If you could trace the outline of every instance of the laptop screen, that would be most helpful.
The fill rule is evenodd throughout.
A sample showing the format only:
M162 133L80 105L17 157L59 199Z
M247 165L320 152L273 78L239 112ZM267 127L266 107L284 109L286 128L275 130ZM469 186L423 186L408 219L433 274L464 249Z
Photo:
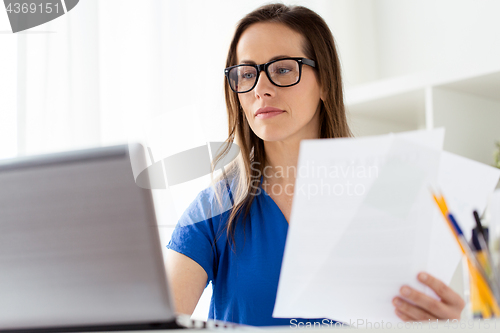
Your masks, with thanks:
M126 324L174 321L174 311L168 290L151 192L135 185L127 145L9 160L0 163L0 329Z

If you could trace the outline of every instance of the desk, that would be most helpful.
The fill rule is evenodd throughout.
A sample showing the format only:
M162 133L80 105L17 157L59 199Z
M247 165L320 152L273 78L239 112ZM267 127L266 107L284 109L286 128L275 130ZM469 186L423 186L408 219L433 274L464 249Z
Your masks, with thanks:
M384 324L384 328L367 328L365 327L356 329L352 327L337 328L331 327L299 328L293 328L286 326L262 327L244 327L236 329L214 329L209 331L229 331L244 332L253 331L275 333L281 333L294 331L296 332L311 333L320 331L324 333L333 332L337 332L340 330L355 330L361 333L378 333L382 332L403 333L431 332L442 333L448 332L451 333L469 333L492 332L500 332L500 317L495 320L490 320L486 321L482 320L455 322L450 321L439 322L437 326L435 322L425 322L421 324L415 323L406 323L402 322L393 324L392 327ZM161 333L186 332L186 330L161 330L157 331L135 331L138 333ZM194 329L191 331L205 331L207 330ZM133 331L126 331L130 333Z

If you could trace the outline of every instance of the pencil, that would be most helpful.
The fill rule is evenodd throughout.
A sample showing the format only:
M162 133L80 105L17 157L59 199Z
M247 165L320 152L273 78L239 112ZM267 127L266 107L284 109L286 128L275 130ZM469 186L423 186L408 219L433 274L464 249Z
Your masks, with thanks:
M494 266L489 248L486 239L486 234L484 229L481 223L478 212L475 209L473 212L474 218L476 222L476 235L479 247L477 255L477 259L483 267L490 280L493 284L494 289L493 291L496 299L500 299L500 288L497 283L497 279L498 273Z
M495 316L500 316L500 308L494 296L492 295L493 289L486 276L484 271L469 247L457 222L453 216L449 213L448 208L443 196L437 197L433 192L433 197L459 245L462 252L466 256L474 288L478 289L481 298L491 309ZM490 311L483 306L479 306L483 311L483 318L489 318L491 315Z

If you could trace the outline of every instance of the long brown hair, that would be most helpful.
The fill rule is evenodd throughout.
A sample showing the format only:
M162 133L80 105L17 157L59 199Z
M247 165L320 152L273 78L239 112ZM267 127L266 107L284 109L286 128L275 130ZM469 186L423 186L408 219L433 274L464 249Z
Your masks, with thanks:
M315 60L320 86L325 91L324 99L320 104L320 138L329 138L348 137L352 136L347 123L343 99L343 92L340 63L331 31L323 19L316 12L301 6L287 6L283 4L267 4L246 15L237 25L227 56L226 67L236 65L236 48L241 36L246 29L253 24L261 22L270 22L282 24L301 34L304 38L303 51L307 58ZM234 180L231 192L234 202L232 209L226 224L228 238L234 242L235 227L239 217L243 212L243 224L248 215L255 195L260 193L260 183L265 165L266 157L263 140L253 133L242 110L237 94L231 90L227 81L225 81L224 88L228 120L228 137L225 145L213 160L213 166L226 155L234 141L240 147L240 154L213 183L218 185L215 192L220 203L221 191L225 189L228 183L227 178Z

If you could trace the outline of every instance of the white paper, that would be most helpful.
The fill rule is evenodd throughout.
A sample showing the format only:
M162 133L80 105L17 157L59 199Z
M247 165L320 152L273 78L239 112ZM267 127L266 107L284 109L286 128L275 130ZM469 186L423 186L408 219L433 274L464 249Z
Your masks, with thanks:
M465 230L472 228L472 208L482 212L487 198L496 184L500 171L456 155L440 151L444 136L444 129L430 131L419 131L356 139L307 140L302 142L298 165L299 171L274 312L273 317L310 318L328 318L349 323L359 319L375 321L399 321L391 301L404 283L429 294L434 294L415 279L418 271L427 271L446 282L450 280L461 256L455 241L433 201L429 190L431 185L442 189L450 207ZM313 170L337 170L328 174L314 174Z
M434 145L431 137L438 137L435 132L420 131L411 135L414 142L419 135L428 143L427 147L410 142L405 135L391 135L354 139L310 140L302 143L298 164L299 170L276 302L273 317L319 318L324 317L346 322L360 318L371 320L389 319L396 321L391 300L402 284L407 283L418 289L423 290L422 286L411 282L419 271L425 269L427 264L433 203L427 185L436 183L440 151L429 147ZM339 170L336 178L334 173L326 177L315 176L312 172L300 175L302 169L313 170L321 167ZM335 193L325 193L332 187Z

